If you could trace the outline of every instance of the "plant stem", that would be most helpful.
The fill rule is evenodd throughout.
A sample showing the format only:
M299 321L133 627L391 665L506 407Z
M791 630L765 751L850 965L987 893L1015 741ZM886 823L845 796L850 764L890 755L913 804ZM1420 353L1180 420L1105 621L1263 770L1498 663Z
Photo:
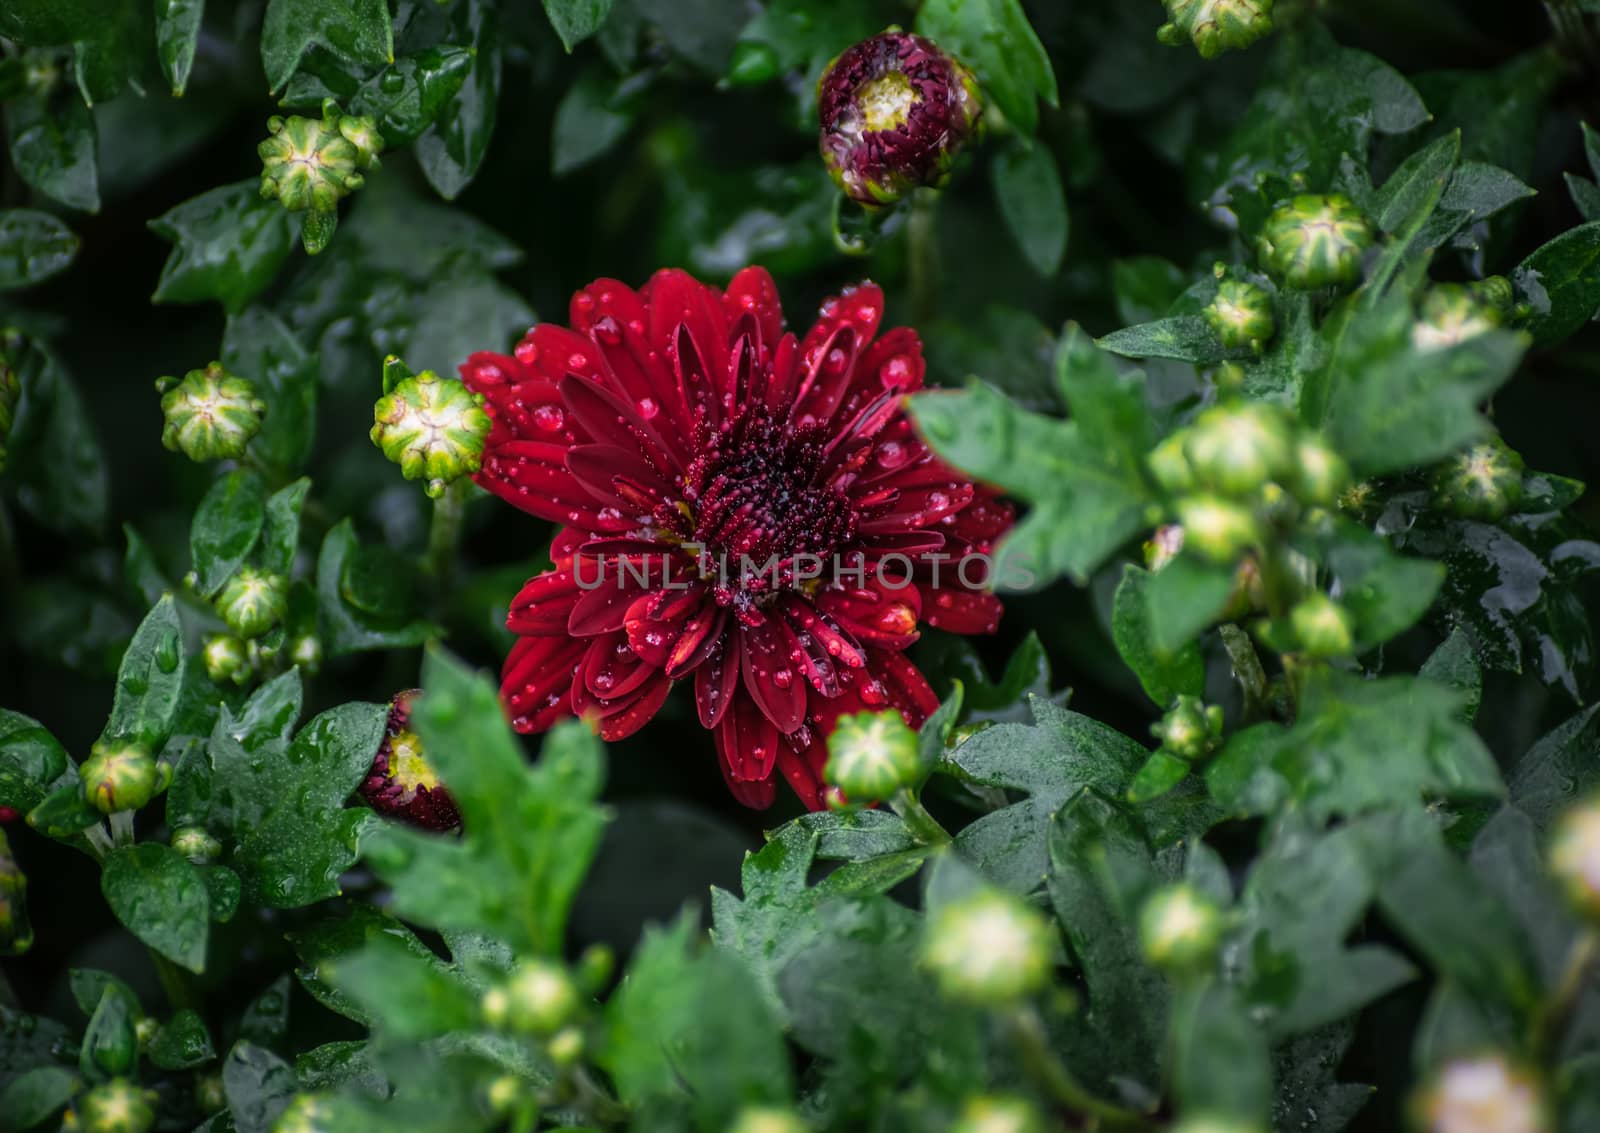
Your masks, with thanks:
M101 824L97 823L83 830L84 838L90 853L98 861L102 861L115 847L113 841Z
M913 324L923 328L931 322L936 304L938 266L935 239L935 213L938 197L937 191L923 188L916 191L912 198L910 218L907 227L908 249L908 265L912 303Z
M109 822L113 845L119 847L132 844L136 839L134 824L133 812L124 810L112 813L109 817Z
M436 581L441 592L447 588L454 565L465 513L465 484L459 481L447 485L445 491L433 500L433 512L423 569Z
M1543 1053L1553 1053L1588 985L1600 958L1600 936L1593 928L1584 928L1572 942L1560 982L1535 1018L1534 1049Z
M1253 722L1264 716L1268 700L1268 681L1258 655L1247 633L1235 624L1229 623L1219 626L1220 637L1231 664L1233 674L1240 685L1244 696L1244 712L1247 720Z
M573 1073L571 1079L573 1090L579 1105L588 1116L598 1122L609 1125L626 1122L630 1116L630 1110L615 1099L595 1081L586 1067L579 1066Z
M1140 1114L1097 1098L1082 1085L1051 1049L1042 1019L1031 1004L1018 1008L1005 1019L1018 1050L1022 1068L1041 1090L1063 1107L1085 1118L1087 1129L1154 1130L1154 1125Z
M186 974L171 961L147 946L147 951L159 981L173 1011L198 1007L198 1002Z
M915 838L924 845L943 845L951 842L951 836L923 805L914 791L906 789L900 791L890 802L891 809L901 818Z

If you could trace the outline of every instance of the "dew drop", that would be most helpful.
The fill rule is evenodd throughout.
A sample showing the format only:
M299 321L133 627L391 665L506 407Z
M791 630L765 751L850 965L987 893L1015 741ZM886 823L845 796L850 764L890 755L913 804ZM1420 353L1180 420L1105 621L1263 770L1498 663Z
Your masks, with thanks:
M560 406L553 404L544 404L537 407L532 415L533 423L539 428L548 432L556 432L563 428L565 421L564 411Z
M654 419L659 414L659 407L654 399L648 397L637 400L637 409L641 417L647 421Z

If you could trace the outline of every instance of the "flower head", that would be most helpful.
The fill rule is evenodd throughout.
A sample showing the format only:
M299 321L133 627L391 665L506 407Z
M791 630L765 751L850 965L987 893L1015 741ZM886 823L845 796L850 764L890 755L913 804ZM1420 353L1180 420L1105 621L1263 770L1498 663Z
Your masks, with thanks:
M78 1098L75 1109L81 1133L144 1133L154 1125L155 1113L152 1103L155 1096L124 1078L117 1077L95 1086Z
M270 137L257 147L263 163L261 196L278 199L289 211L333 212L340 198L362 187L364 179L358 171L373 166L384 142L370 120L346 119L331 100L326 101L322 118L274 116L267 121Z
M161 407L164 419L162 441L165 447L198 462L241 456L252 438L259 432L267 405L256 396L255 388L248 380L230 374L216 361L203 369L189 371L181 382L169 377L157 381L157 389L163 392Z
M1188 40L1203 58L1214 58L1229 49L1245 49L1271 32L1273 25L1271 17L1274 0L1164 0L1170 22L1158 29L1158 39L1173 47Z
M1347 286L1359 280L1363 254L1374 242L1374 232L1359 209L1343 194L1322 195L1302 195L1276 210L1267 220L1261 236L1262 259L1267 270L1286 286L1300 290L1314 290L1331 286Z
M1234 562L1242 552L1260 540L1261 530L1252 510L1239 504L1213 496L1196 496L1180 500L1177 507L1183 530L1184 547L1193 550L1213 562L1225 564Z
M1042 988L1048 980L1053 959L1051 927L1037 910L1011 895L984 888L939 908L927 923L922 959L946 996L985 1006L998 1006L1027 997Z
M228 626L238 637L247 639L261 636L278 624L288 611L288 584L284 576L243 566L226 582L216 600L216 608Z
M471 393L461 381L443 379L429 370L401 380L375 404L371 439L390 460L400 465L405 479L427 479L427 495L438 497L450 482L479 470L485 440L491 429L490 419L482 407L482 397Z
M1437 284L1430 289L1420 304L1418 321L1412 327L1412 344L1419 351L1428 351L1446 349L1485 334L1501 325L1505 309L1510 307L1509 284L1502 276L1471 284Z
M1521 456L1498 436L1493 436L1463 450L1437 467L1432 478L1432 496L1434 505L1459 517L1492 522L1507 515L1522 501L1524 464Z
M821 153L832 176L848 197L868 206L894 202L919 185L940 185L947 179L956 156L977 127L983 109L972 73L927 38L891 29L855 44L833 60L818 81L818 105Z
M841 789L848 798L864 802L889 799L901 789L914 783L919 770L917 736L893 710L840 716L827 742L831 754L824 771L825 781Z
M392 702L385 734L368 775L359 788L360 797L378 813L421 828L440 831L452 830L460 825L460 815L455 803L426 757L420 738L409 726L411 707L420 690L408 690L397 695Z
M140 809L164 787L162 769L147 749L135 743L98 741L92 747L90 757L79 766L79 776L83 786L85 801L104 814Z
M1145 957L1157 967L1176 972L1192 971L1209 965L1215 956L1222 929L1222 913L1209 897L1187 884L1176 884L1159 889L1143 902L1139 919L1139 938Z
M1216 295L1202 313L1227 349L1248 347L1259 353L1275 332L1276 326L1271 297L1264 288L1242 281L1225 281L1219 285Z
M1414 1107L1418 1125L1428 1133L1546 1133L1553 1128L1540 1085L1534 1077L1496 1052L1448 1062L1416 1097Z
M1246 496L1258 491L1266 482L1279 479L1292 465L1293 451L1290 427L1283 409L1270 403L1250 401L1214 406L1203 411L1186 433L1185 449L1190 468L1201 485L1234 496Z
M869 283L825 302L819 321L800 339L784 332L776 288L764 269L739 272L725 293L677 271L661 271L638 293L613 280L599 280L573 297L570 330L549 323L534 327L511 356L479 353L462 367L466 384L484 395L493 424L476 482L523 510L561 525L551 551L555 568L531 580L511 604L507 626L521 637L504 664L502 694L517 730L538 733L572 713L591 720L606 740L630 736L655 714L677 681L691 682L700 721L713 732L724 775L741 802L765 808L781 773L810 808L822 808L826 739L841 714L893 707L915 729L939 704L928 683L904 655L922 621L958 633L991 632L1002 609L985 587L988 551L1013 520L1010 508L939 461L912 429L901 396L922 387L923 364L918 336L904 327L877 337L884 297Z

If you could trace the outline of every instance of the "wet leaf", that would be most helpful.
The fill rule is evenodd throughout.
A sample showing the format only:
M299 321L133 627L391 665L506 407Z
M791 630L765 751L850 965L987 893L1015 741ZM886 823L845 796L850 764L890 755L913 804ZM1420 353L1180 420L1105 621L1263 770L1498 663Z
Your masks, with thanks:
M0 291L30 286L55 276L68 268L76 256L80 245L78 237L61 221L48 213L27 209L13 209L0 212Z
M204 972L210 923L209 900L205 884L193 865L171 848L154 842L116 849L106 858L100 888L115 915L135 936L165 957L194 972Z
M175 245L163 269L152 301L186 303L217 299L231 315L240 311L271 281L294 247L297 224L276 201L262 199L256 179L212 189L179 205L149 223L153 232Z

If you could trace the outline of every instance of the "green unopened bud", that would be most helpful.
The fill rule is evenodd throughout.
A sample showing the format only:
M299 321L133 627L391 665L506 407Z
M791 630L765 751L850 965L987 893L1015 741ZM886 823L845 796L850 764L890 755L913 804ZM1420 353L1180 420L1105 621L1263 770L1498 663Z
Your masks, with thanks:
M1266 1128L1253 1122L1222 1115L1193 1115L1184 1118L1180 1123L1172 1128L1171 1133L1267 1133Z
M1261 253L1265 269L1286 286L1300 290L1350 286L1360 278L1363 254L1374 242L1373 230L1357 207L1344 195L1301 195L1272 213L1261 234Z
M964 1105L960 1116L950 1133L1044 1133L1046 1125L1038 1110L1028 1101L1019 1097L1003 1095L987 1095L970 1098Z
M1139 918L1139 939L1144 955L1151 964L1170 972L1194 972L1210 966L1215 957L1223 926L1223 914L1211 898L1189 884L1176 884L1159 889L1144 901Z
M753 40L742 40L736 44L730 58L727 75L727 84L737 87L757 86L773 81L782 71L781 60L775 49L767 43Z
M221 1076L214 1073L197 1074L194 1086L194 1099L197 1110L202 1114L209 1115L219 1112L227 1106L227 1100Z
M312 633L297 635L291 640L289 655L291 663L311 674L315 674L319 670L323 655L320 638Z
M516 1076L507 1074L498 1076L490 1082L484 1091L485 1102L491 1113L502 1116L510 1114L528 1095L527 1088L523 1081Z
M227 634L207 636L203 646L203 657L207 675L214 683L221 684L230 682L242 686L248 682L253 672L246 644L238 638Z
M279 623L287 612L288 594L287 581L280 575L244 566L228 581L215 601L216 609L234 633L243 638L259 637Z
M248 380L229 374L220 363L214 362L202 370L192 370L180 381L169 376L158 380L155 387L162 392L161 407L164 419L162 442L168 449L178 452L197 462L241 457L250 441L260 430L267 407Z
M83 786L85 800L101 813L108 814L141 808L165 786L163 771L148 750L137 744L129 742L98 742L92 747L90 756L79 768L79 776Z
M1249 348L1260 354L1265 343L1273 337L1276 327L1271 296L1261 287L1243 281L1226 281L1220 284L1216 295L1204 312L1204 316L1227 349Z
M14 423L16 408L21 398L21 380L16 365L15 355L21 344L20 336L13 330L0 331L0 472L5 471L7 456L7 443Z
M330 1120L332 1116L331 1109L324 1099L314 1094L296 1094L272 1125L272 1133L331 1133L333 1126Z
M1156 445L1145 459L1152 477L1161 488L1170 493L1177 494L1190 490L1195 486L1194 474L1185 451L1188 432L1184 430L1172 434Z
M1350 484L1350 472L1347 461L1318 433L1301 436L1295 443L1292 485L1296 495L1302 503L1327 507L1337 503Z
M154 1040L161 1029L161 1025L154 1017L145 1016L138 1019L134 1025L135 1041L140 1052L146 1051Z
M1442 463L1435 469L1432 479L1432 498L1435 506L1459 517L1491 522L1511 513L1522 500L1524 464L1522 458L1499 437L1495 436L1471 446Z
M208 833L204 828L191 826L178 829L172 835L170 841L172 848L195 864L202 865L216 861L221 855L222 847L219 841Z
M1151 729L1152 733L1162 741L1163 750L1188 761L1202 760L1218 746L1223 728L1223 713L1219 706L1206 706L1197 696L1179 695L1173 705Z
M26 905L27 878L15 861L4 831L0 829L0 955L20 955L30 948L34 938Z
M483 447L492 423L482 407L482 396L469 391L461 381L442 379L430 370L396 383L375 405L371 438L391 461L398 463L406 479L427 479L427 494L438 497L450 482L480 469Z
M568 1026L563 1028L549 1039L545 1047L545 1053L557 1066L564 1067L576 1065L583 1055L585 1048L585 1038L582 1030L575 1026Z
M791 1111L774 1107L748 1107L740 1111L728 1133L810 1133L807 1124Z
M1243 50L1268 34L1273 28L1271 16L1274 0L1164 0L1170 22L1158 29L1158 39L1171 47L1190 41L1203 58L1211 59L1230 49Z
M1015 1002L1043 989L1049 978L1053 957L1052 930L1040 912L1013 896L987 888L940 907L926 926L921 958L944 994L950 998L985 1006L999 1006Z
M1322 658L1346 655L1351 652L1354 642L1352 618L1349 612L1325 594L1315 593L1301 600L1290 612L1290 622L1300 651L1310 656Z
M908 727L898 712L864 712L840 716L828 740L829 758L824 771L825 780L841 789L849 800L862 803L892 798L903 788L915 785L919 770L917 734Z
M1261 531L1253 513L1249 508L1217 497L1203 496L1186 498L1178 503L1178 513L1184 532L1184 546L1214 563L1233 563L1247 549L1260 541Z
M1204 487L1243 498L1259 491L1266 482L1278 480L1292 467L1293 455L1290 427L1282 408L1262 402L1244 402L1215 406L1202 412L1188 431L1184 448L1197 481Z
M520 1032L539 1037L548 1037L562 1029L576 1014L580 1005L578 993L568 973L560 965L542 960L523 961L504 983L487 991L480 1003L484 1018L491 1026Z
M1447 1062L1413 1098L1412 1109L1417 1127L1431 1133L1553 1133L1555 1124L1543 1084L1532 1070L1518 1066L1499 1053L1487 1053Z
M1600 801L1591 800L1566 812L1558 822L1551 843L1549 861L1551 870L1573 907L1589 921L1600 922Z
M1446 349L1480 336L1498 327L1502 321L1502 309L1495 299L1484 299L1485 294L1497 296L1498 288L1491 286L1486 290L1481 285L1439 284L1430 289L1421 304L1417 320L1412 329L1412 343L1418 350L1427 351Z
M92 1088L78 1098L75 1110L80 1129L85 1133L146 1133L155 1123L154 1094L140 1088L126 1078L114 1078Z
M605 989L615 969L615 953L608 945L599 943L588 946L579 956L574 973L578 986L588 995L597 996Z
M363 167L361 148L340 131L341 117L332 101L325 103L322 119L298 116L269 118L267 126L271 136L257 147L263 164L261 194L268 199L276 198L290 211L334 212L340 198L360 188L365 181L357 170Z
M385 144L373 118L364 116L343 116L338 119L338 132L357 149L357 166L365 171L379 166L379 156Z

